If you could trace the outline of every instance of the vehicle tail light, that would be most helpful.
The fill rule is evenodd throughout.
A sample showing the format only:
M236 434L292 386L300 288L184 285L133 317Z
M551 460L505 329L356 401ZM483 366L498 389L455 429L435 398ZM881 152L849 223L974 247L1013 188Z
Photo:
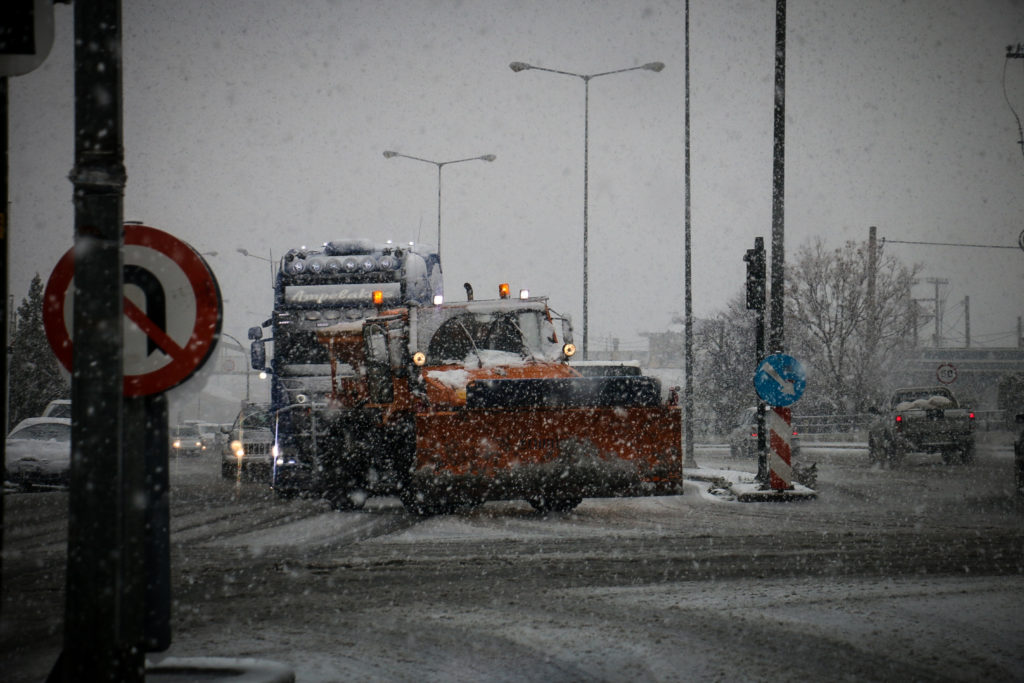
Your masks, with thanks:
M975 418L975 413L973 412L968 413L969 419L974 420Z
M895 423L897 428L901 428L903 419L902 420L902 415L896 415L895 418Z
M374 290L372 293L372 299L374 305L378 306L382 305L383 301L383 294L382 290Z

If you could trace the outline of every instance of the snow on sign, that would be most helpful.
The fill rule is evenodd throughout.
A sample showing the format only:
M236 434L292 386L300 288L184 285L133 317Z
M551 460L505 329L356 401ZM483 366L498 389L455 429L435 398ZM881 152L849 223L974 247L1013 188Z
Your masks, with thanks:
M204 364L212 352L221 327L221 296L216 279L204 260L190 245L163 231L143 225L129 224L124 227L123 267L124 277L124 325L123 342L124 396L142 396L163 392L183 382ZM44 297L44 327L50 344L61 363L71 372L73 345L71 334L73 328L74 258L72 248L59 261L48 280Z
M783 354L773 354L765 358L760 364L755 372L754 379L755 388L760 398L770 405L781 407L788 406L794 403L801 397L806 385L806 375L803 365L796 359L791 356Z

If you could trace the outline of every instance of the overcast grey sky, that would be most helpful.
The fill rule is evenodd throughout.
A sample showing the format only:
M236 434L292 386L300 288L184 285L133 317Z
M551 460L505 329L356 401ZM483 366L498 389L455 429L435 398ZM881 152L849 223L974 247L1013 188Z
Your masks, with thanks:
M590 86L590 349L600 349L614 336L628 348L642 348L638 332L663 330L683 307L684 1L425 1L133 0L124 4L125 217L172 232L210 256L225 298L225 331L237 337L267 316L271 303L269 264L237 254L237 247L276 258L289 248L348 237L436 242L437 175L435 166L381 154L388 149L441 162L493 152L498 160L445 166L443 173L443 258L448 298L462 298L462 282L471 281L480 297L504 281L550 297L554 306L582 322L583 86L579 79L539 71L511 72L512 60L576 73L598 73L658 60L667 65L661 73L638 71L593 79ZM789 255L815 234L837 247L847 239L866 240L870 224L888 239L1014 245L1024 224L1024 165L1016 124L1002 92L1005 46L1024 41L1024 5L1017 0L788 0L786 244ZM692 221L694 315L710 316L743 287L743 253L758 235L770 238L774 27L774 0L691 0ZM57 44L43 68L11 80L11 291L19 303L35 271L45 279L72 239L72 6L57 5ZM962 249L891 244L886 251L925 265L924 277L944 277L949 344L963 342L963 296L970 296L973 344L1013 346L1017 317L1024 314L1024 253L1017 249ZM1024 60L1014 61L1005 78L1011 103L1024 115Z

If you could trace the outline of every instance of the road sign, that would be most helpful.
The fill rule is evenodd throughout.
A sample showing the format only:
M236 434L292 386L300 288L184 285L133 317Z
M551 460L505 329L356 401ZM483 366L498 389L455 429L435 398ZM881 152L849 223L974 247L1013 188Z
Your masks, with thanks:
M948 363L937 366L936 374L938 381L944 384L950 384L956 381L958 374L955 365Z
M754 376L754 384L759 397L769 405L782 407L791 405L801 397L806 385L806 374L803 366L797 359L785 354L774 354L765 358L758 367Z
M123 344L124 396L143 396L163 392L183 382L204 364L212 352L221 327L221 297L216 279L203 258L190 245L163 231L143 225L129 224L124 227L124 340ZM43 319L48 340L61 363L71 372L72 366L73 291L74 262L73 249L65 253L52 272L45 289Z

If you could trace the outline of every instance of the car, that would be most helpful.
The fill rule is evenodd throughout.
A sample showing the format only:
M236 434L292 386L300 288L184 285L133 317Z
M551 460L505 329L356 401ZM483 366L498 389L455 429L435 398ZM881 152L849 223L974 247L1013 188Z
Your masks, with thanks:
M35 417L22 420L6 437L6 460L4 476L6 480L26 490L39 485L67 485L70 471L71 437L71 422L69 418Z
M198 421L191 422L196 425L205 450L212 452L218 451L225 435L221 432L221 425L212 422Z
M176 456L181 455L200 455L205 451L207 447L204 443L200 434L198 426L194 424L179 424L174 429L171 438L171 453Z
M224 478L235 478L241 474L252 475L265 473L268 478L272 469L274 440L273 435L272 414L267 404L247 404L242 409L229 429L221 450L221 473Z
M758 458L757 407L749 407L743 411L736 427L731 430L728 437L730 455L735 458L742 458L753 459ZM794 427L792 431L791 442L791 457L794 458L799 455L800 445L798 430Z
M72 416L70 399L57 399L49 402L42 413L42 417L71 418Z

